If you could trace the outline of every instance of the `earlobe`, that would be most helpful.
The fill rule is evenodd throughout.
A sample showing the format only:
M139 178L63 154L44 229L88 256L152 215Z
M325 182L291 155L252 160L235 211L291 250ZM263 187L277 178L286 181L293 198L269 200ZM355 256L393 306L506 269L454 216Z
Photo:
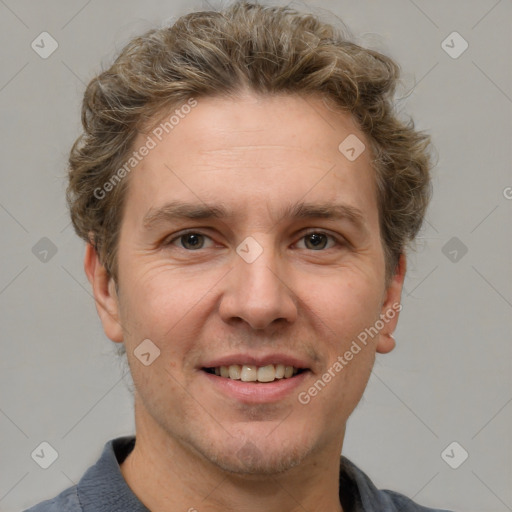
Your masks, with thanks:
M394 274L386 290L380 317L384 325L380 331L377 344L376 351L383 354L391 351L395 348L396 343L392 333L396 330L399 314L402 308L401 303L401 296L406 269L406 259L404 254L401 254Z
M380 333L379 338L377 345L377 352L383 354L391 352L396 346L396 342L392 334L388 334Z
M100 261L98 253L91 243L87 243L84 261L84 270L92 287L97 311L103 326L104 331L108 338L115 342L123 342L123 332L119 317L119 304L114 280L108 273L103 265Z

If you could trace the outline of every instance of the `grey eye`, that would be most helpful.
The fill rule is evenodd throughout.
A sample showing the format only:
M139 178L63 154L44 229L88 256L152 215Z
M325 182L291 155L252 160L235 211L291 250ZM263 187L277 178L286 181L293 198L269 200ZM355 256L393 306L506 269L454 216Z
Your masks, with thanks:
M306 241L306 246L308 246L308 241L311 242L312 247L308 247L308 249L310 248L314 250L319 248L324 249L327 242L327 235L318 233L313 233L305 236L304 238Z
M202 248L204 244L204 235L197 233L186 233L188 234L180 235L179 239L183 248L188 249L194 250Z

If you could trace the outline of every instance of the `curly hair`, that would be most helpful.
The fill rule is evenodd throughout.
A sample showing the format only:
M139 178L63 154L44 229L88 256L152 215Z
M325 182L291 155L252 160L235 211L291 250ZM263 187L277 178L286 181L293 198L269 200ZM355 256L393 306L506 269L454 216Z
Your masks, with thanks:
M416 236L422 224L431 193L430 173L431 169L430 136L415 129L413 120L400 121L395 108L395 93L400 71L398 65L389 57L351 42L341 30L311 14L298 12L288 7L265 6L245 1L238 1L219 11L193 12L178 19L172 26L153 29L131 40L123 49L110 68L92 79L85 91L82 107L83 131L70 151L67 199L74 228L80 237L93 244L104 266L117 283L116 255L128 179L123 179L106 194L96 192L117 175L130 156L135 138L150 123L191 98L211 96L232 97L246 88L261 95L284 94L317 95L337 108L351 114L369 141L377 187L380 230L386 261L386 276L392 275L400 256Z

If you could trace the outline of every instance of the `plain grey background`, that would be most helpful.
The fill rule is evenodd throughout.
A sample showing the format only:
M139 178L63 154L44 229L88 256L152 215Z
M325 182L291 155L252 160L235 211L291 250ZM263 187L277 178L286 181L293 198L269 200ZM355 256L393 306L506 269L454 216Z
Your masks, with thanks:
M511 157L512 115L511 36L512 4L511 0L451 0L333 1L309 1L310 9L330 20L329 10L341 18L361 43L393 56L404 70L400 107L432 134L439 158L434 174L434 198L415 252L410 254L396 349L389 355L379 356L365 395L349 421L343 453L365 470L378 486L402 492L425 505L464 511L512 511L512 345L511 341L512 275L512 188ZM149 0L102 1L96 0L50 1L0 0L0 64L1 154L0 224L2 229L2 263L0 271L1 387L0 410L1 448L0 511L18 511L53 496L74 483L98 457L106 440L134 432L132 397L126 387L131 383L101 327L82 266L84 246L70 227L64 197L67 154L80 129L80 104L86 83L105 66L130 38L196 8L207 7L205 2ZM57 51L43 59L31 46L45 30L58 42ZM31 455L45 441L59 454L48 470L40 467ZM466 451L470 455L456 470L449 466L460 464Z

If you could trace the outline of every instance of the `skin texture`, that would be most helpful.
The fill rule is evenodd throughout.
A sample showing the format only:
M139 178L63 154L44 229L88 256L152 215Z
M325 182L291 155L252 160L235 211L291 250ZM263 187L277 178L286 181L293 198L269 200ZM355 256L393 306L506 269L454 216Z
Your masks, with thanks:
M234 99L198 98L198 104L131 172L120 236L118 257L119 293L90 245L86 248L85 265L105 332L113 342L124 342L135 388L136 447L120 467L125 479L142 502L153 511L186 510L342 510L338 495L339 461L347 420L363 394L377 353L392 351L397 315L305 406L297 400L298 393L311 387L347 350L358 335L399 302L406 267L403 255L392 279L386 283L384 254L380 235L375 181L368 148L352 163L337 148L350 133L369 145L349 115L331 112L320 98L289 95L262 97L246 92ZM309 369L298 388L272 403L251 403L222 393L200 369L207 361L233 354L266 355L279 352L302 359ZM235 214L222 219L164 221L145 230L143 218L152 209L157 209L172 200L221 205ZM345 204L362 212L362 226L356 226L347 219L287 218L280 215L284 207L299 201ZM132 353L144 339L149 339L162 351L152 364L145 367ZM246 263L235 250L248 235L255 239L264 251L253 263ZM326 232L315 247L307 231ZM191 228L203 238L176 237ZM135 147L144 143L148 134L140 134Z

